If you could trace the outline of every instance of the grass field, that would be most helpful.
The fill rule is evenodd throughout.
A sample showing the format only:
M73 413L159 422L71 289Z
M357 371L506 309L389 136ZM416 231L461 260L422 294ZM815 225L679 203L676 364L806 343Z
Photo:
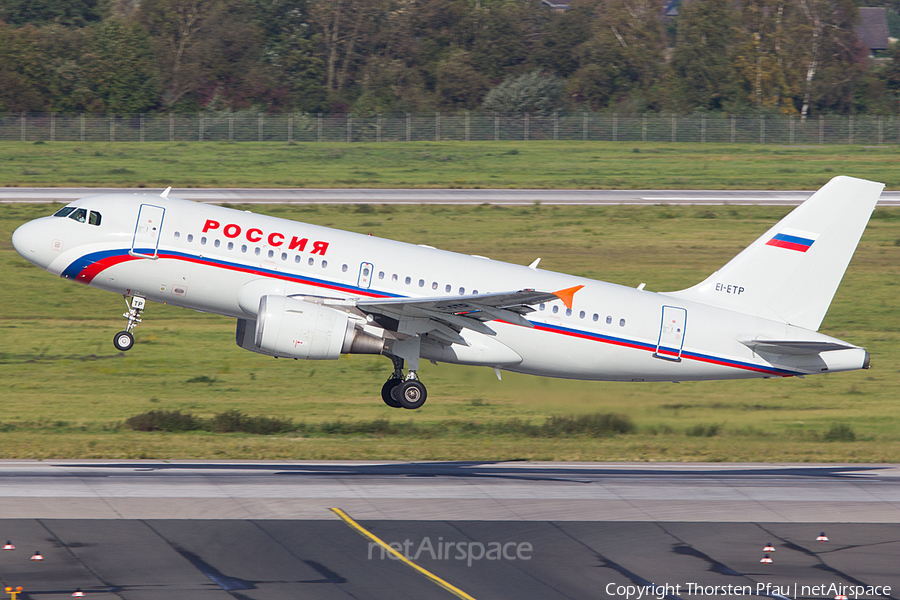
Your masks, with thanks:
M820 146L813 147L684 143L540 142L431 142L364 144L328 143L228 143L224 142L132 143L64 142L42 143L1 142L0 147L0 185L13 186L278 187L394 187L685 189L816 189L839 173L885 182L889 189L900 189L900 147Z
M900 209L877 209L821 330L871 350L872 370L797 379L670 384L618 384L556 380L507 374L498 382L491 369L425 364L420 372L429 389L429 402L419 411L388 409L377 396L391 365L384 357L354 356L323 362L274 360L244 351L233 344L233 320L152 304L137 329L137 346L128 353L116 353L110 340L124 324L122 297L57 279L22 260L11 247L10 234L19 223L54 211L53 206L0 206L0 407L0 458L233 458L356 459L817 461L900 462L900 324L897 295L900 290ZM524 264L542 256L541 267L661 291L687 287L705 277L768 228L789 209L766 207L572 207L254 206L254 211ZM124 419L151 410L178 410L206 418L233 409L310 424L390 422L420 427L419 433L293 434L140 433L122 428ZM636 432L600 438L587 436L535 437L513 433L486 434L483 427L515 421L542 424L549 416L622 413L636 425ZM229 153L244 146L223 146Z

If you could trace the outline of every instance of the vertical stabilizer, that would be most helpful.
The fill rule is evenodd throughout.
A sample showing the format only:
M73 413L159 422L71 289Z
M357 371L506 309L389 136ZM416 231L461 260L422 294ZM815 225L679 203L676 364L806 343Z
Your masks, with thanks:
M668 295L757 316L781 321L814 331L818 329L827 311L883 189L884 184L843 176L834 178L718 271L698 285Z

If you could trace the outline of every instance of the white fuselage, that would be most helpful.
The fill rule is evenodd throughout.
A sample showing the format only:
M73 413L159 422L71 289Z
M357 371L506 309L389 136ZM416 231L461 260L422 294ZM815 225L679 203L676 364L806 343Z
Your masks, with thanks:
M566 378L623 381L679 381L784 376L861 368L866 358L861 347L800 357L782 356L774 362L754 352L739 340L759 339L837 342L834 338L772 320L683 300L674 296L353 233L177 199L135 195L110 195L85 198L73 204L102 215L100 226L67 218L45 217L22 226L13 238L16 247L27 259L56 275L120 294L141 296L153 301L248 320L255 319L260 297L268 294L313 296L345 299L443 297L525 289L552 290L583 286L574 296L571 310L560 299L542 304L525 317L535 326L531 328L492 320L495 338L522 360L504 358L487 351L482 360L472 353L457 361L425 345L421 357L492 366L523 373ZM484 335L467 331L468 337Z

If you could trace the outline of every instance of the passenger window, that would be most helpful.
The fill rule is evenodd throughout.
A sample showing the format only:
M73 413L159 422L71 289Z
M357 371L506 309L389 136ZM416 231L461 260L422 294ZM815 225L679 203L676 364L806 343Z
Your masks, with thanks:
M348 270L348 266L347 264L343 264L342 267L342 272L347 272Z
M176 232L178 231L174 232L174 237L176 240L180 239L180 232Z
M477 295L478 294L478 290L473 290L472 293L473 295Z
M101 222L101 214L95 211L91 211L89 218L89 224L99 226Z
M445 287L445 292L450 293L452 289L451 285L449 284L448 283Z
M301 261L301 257L300 255L296 255L295 258L295 263L299 264Z
M363 271L363 275L367 277L369 276L369 269L368 267L364 267Z
M326 268L328 263L327 262L326 260L322 260L321 262L321 266L322 268Z
M566 316L571 316L572 314L572 309L567 309L566 312Z
M63 207L55 213L54 214L53 216L60 217L65 217L75 210L75 207Z
M398 280L398 276L397 274L393 274L391 279L393 282L397 282Z
M385 273L382 271L381 270L378 274L378 279L383 280L385 276Z
M421 279L418 281L418 286L420 287L424 287L425 280Z
M188 242L192 242L193 240L193 236L192 234L188 234L187 239Z
M606 318L606 322L607 324L611 324L612 322L612 318L611 316L607 316Z
M437 282L433 282L432 287L433 290L437 290L438 288L438 284Z
M200 242L201 245L205 245L207 241L207 239L204 235L204 237L201 237Z
M465 295L465 289L464 287L460 287L459 290L459 295Z
M233 242L229 242L227 245L227 249L230 251L233 250L234 246L234 244Z
M274 250L269 249L267 254L268 258L273 258L274 256Z
M314 258L310 257L308 260L308 265L312 266L313 264L314 266Z
M552 312L555 314L557 314L559 310L559 307L557 306L553 306L552 308Z
M624 327L626 322L624 318L622 319L620 319L619 324L620 327Z
M405 282L407 285L411 284L411 277L407 276L405 279Z
M541 311L545 310L545 306L547 306L543 303L542 302L539 306L539 310Z
M282 261L286 261L287 259L287 253L282 253L281 255L281 259Z
M259 256L261 253L261 248L257 247L254 250L255 255Z
M579 318L582 319L584 319L586 315L585 311L581 311L579 314Z
M592 317L592 319L595 323L596 322L599 320L599 315L596 313L594 313Z
M242 245L241 247L241 251L242 253L246 253L248 248L247 245Z
M77 221L81 223L86 222L87 216L87 210L82 208L81 208L76 210L69 215L69 218Z
M214 247L218 248L219 246L220 248L220 240L216 239L214 242Z

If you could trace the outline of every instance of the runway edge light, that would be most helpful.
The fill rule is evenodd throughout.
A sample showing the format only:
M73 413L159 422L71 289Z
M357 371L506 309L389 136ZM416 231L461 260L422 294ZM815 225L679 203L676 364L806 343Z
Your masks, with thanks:
M829 538L825 535L825 532L821 532L819 536L816 539L816 541L823 542L828 542Z
M10 542L12 541L7 541L5 545L3 546L3 550L10 551L15 550L15 546Z
M36 551L30 560L35 561L43 561L44 557L41 555L40 551Z
M81 591L80 587L70 596L74 598L78 598L85 597L85 594Z
M770 543L763 548L763 552L775 552L776 550L774 546Z
M760 563L770 564L774 562L773 561L770 556L767 553L760 561Z

